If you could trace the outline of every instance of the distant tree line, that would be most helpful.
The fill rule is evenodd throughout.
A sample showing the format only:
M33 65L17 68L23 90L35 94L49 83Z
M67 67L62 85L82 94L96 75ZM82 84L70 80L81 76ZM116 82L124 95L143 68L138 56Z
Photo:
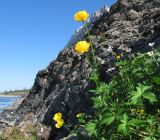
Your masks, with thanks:
M4 94L2 93L6 94L10 93L8 94L13 93L20 93L18 92L24 93L28 93L30 89L24 89L26 88L19 90L18 89L12 90L6 90L3 92L1 93Z

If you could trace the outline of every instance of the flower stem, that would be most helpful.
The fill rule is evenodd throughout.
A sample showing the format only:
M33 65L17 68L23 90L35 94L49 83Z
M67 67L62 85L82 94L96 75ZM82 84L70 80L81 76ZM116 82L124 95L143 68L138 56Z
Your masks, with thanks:
M89 38L91 47L91 51L94 61L95 64L96 66L97 69L97 61L94 51L93 46L93 42L90 36L89 30L85 23L84 22L83 20L83 24L86 30L86 32Z
M89 30L87 26L84 22L83 20L82 22L86 30L86 32L89 38L90 42L91 49L91 53L93 57L94 62L93 65L91 63L91 68L94 70L98 77L99 73L98 75L98 63L95 55L93 46L93 42L90 36ZM96 80L95 81L97 86L98 86L100 82L99 83L99 78ZM88 57L89 63L90 61Z

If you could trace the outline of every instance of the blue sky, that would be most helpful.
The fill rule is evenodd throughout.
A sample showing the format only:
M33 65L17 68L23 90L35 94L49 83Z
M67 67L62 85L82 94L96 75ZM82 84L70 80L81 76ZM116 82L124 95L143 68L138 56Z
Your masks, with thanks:
M76 11L83 10L87 10L91 14L96 10L106 5L110 6L117 1L115 0L54 0L0 0L0 91L18 89L29 88L33 85L36 74L38 71L44 68L58 55L59 51L63 49L74 32L81 24L74 21L73 16Z

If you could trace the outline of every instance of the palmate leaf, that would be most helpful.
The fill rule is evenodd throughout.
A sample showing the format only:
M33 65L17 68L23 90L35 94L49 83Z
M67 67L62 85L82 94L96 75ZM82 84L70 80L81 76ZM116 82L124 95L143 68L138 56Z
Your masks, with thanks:
M160 77L156 76L154 77L152 77L152 79L156 84L160 84Z
M138 101L139 103L140 98L142 94L141 92L133 91L128 94L130 94L129 98L130 96L131 103L136 104Z
M93 97L91 98L93 101L94 106L93 104L94 109L95 108L98 108L103 105L103 102L100 96L98 97Z
M86 129L87 130L89 135L91 136L92 135L97 135L96 123L92 122L89 122L88 124L87 122Z
M140 120L136 119L132 119L130 120L126 123L130 126L138 126L143 122Z
M135 88L138 90L134 91L131 91L129 94L131 95L129 97L131 101L131 103L136 104L142 100L140 99L146 95L144 94L147 94L149 89L151 89L151 86L146 86L142 84L138 84L138 87Z
M126 124L119 124L118 127L117 131L124 134L125 135L129 134L128 133L128 129Z
M145 137L144 140L152 140L152 138L150 137Z
M128 94L130 94L130 98L132 103L135 104L140 101L142 95L144 90L140 87L135 88L138 90L134 91L133 91Z
M93 90L89 90L90 92L95 94L108 93L109 91L109 85L103 82L102 83L101 81L99 86L97 86L97 88Z
M142 121L137 119L133 119L129 120L128 116L125 112L123 115L123 119L120 120L122 123L118 125L117 131L124 134L124 135L128 135L131 131L130 127L135 127L139 126L142 122Z
M148 99L149 100L152 105L153 103L158 101L155 94L153 93L144 93L142 96L146 99Z
M125 135L127 135L129 132L129 127L127 126L128 120L128 116L125 112L123 115L123 118L120 120L122 123L118 125L117 131L124 134Z
M89 92L96 94L99 92L95 89L96 90L89 90Z
M128 116L125 112L123 115L123 120L120 121L125 124L128 122Z
M115 116L111 116L102 120L101 124L104 124L109 125L114 122L115 118Z
M91 73L91 77L89 79L93 81L95 81L99 79L99 76L95 71Z
M137 127L142 124L142 121L137 119L133 119L129 120L128 116L125 112L123 115L123 119L120 120L122 123L118 125L117 131L124 134L125 135L129 134L131 131L131 129L129 128L133 127Z

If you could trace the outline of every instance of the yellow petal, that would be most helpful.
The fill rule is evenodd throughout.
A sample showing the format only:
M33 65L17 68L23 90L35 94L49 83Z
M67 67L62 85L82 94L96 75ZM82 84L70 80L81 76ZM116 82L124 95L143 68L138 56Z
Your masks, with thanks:
M61 128L61 127L57 122L55 125L56 128Z
M59 119L55 125L56 128L61 128L63 126L64 122L63 118L62 120L61 118L60 121Z
M122 57L119 55L115 57L117 58L115 59L120 59Z
M62 117L62 113L59 112L55 114L53 118L53 120L57 121L61 119Z
M88 11L82 10L84 11L78 11L78 12L74 14L74 19L77 21L86 21L88 19L89 15L87 12Z
M79 41L75 46L75 50L77 53L81 53L82 54L86 52L88 52L90 45L91 44L85 41Z

